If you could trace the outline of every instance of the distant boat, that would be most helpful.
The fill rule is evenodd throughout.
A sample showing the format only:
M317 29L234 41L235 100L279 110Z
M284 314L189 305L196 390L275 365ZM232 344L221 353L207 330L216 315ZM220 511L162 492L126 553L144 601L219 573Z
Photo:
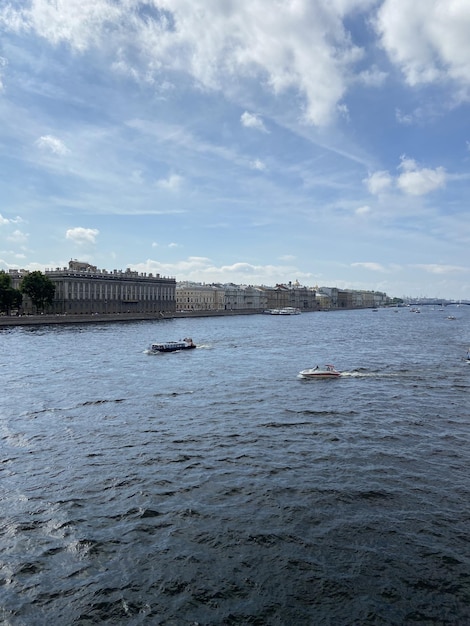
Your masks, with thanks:
M196 346L191 338L186 338L182 341L172 341L161 343L152 343L148 349L149 353L155 353L174 352L184 350L192 349L196 348Z
M325 378L336 378L341 376L341 372L337 371L333 365L328 364L321 368L318 366L311 368L303 370L299 372L299 376L304 379Z
M264 311L265 314L274 315L297 315L301 313L301 309L294 307L286 307L282 308L268 309Z

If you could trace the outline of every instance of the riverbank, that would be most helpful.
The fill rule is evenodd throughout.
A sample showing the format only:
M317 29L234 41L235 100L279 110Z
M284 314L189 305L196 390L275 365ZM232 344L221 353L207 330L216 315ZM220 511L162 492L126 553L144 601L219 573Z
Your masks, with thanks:
M261 314L261 311L243 310L236 311L190 311L161 314L134 314L130 313L116 314L92 314L70 315L48 315L0 316L0 328L8 327L50 325L101 323L119 323L139 321L159 321L177 318L212 317Z

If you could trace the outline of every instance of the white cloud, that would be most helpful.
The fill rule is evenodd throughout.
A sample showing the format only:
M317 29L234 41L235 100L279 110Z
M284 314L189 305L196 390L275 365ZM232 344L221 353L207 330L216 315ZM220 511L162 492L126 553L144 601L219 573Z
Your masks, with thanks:
M181 187L183 182L183 178L178 175L174 174L165 179L161 179L156 182L157 186L163 189L173 191L178 191Z
M258 115L250 113L246 111L241 115L241 122L244 127L248 128L252 128L260 131L268 134L268 131L265 126L263 121Z
M446 274L450 274L470 272L468 267L448 265L442 264L419 264L414 267L416 267L425 271L432 274L439 274L437 275Z
M388 76L386 72L382 71L375 66L374 66L369 69L363 71L358 74L358 81L369 87L378 87L382 86Z
M68 239L79 245L88 244L96 244L96 238L99 234L99 230L95 229L86 228L80 227L75 227L66 231L66 239Z
M385 192L392 186L393 180L391 176L388 171L378 171L369 175L368 178L363 180L371 194L378 195Z
M16 230L7 237L8 240L14 243L23 245L26 244L29 236L30 235L19 230Z
M209 88L229 90L239 84L241 77L261 79L261 84L277 95L293 93L302 98L304 119L310 123L320 125L328 123L346 89L348 69L363 54L353 43L343 26L342 17L356 8L360 2L332 3L328 0L299 0L289 3L278 3L267 19L265 1L253 0L230 5L214 2L201 5L189 0L160 0L159 5L172 13L172 31L152 33L151 50L155 51L155 45L159 40L159 50L167 55L178 48L179 69L187 69L198 82ZM316 61L312 64L312 54Z
M395 111L395 116L398 123L404 125L411 125L413 121L413 116L410 114L403 114L401 110L398 107Z
M195 2L191 0L162 0L150 5L153 11L139 12L140 3L133 1L118 3L107 0L30 0L27 6L7 4L0 12L0 20L6 28L18 32L33 32L55 45L66 43L75 51L83 52L95 47L107 48L106 52L114 58L114 69L149 84L156 78L159 84L171 81L171 71L185 73L206 89L221 90L228 95L236 91L243 92L247 83L260 85L265 92L295 99L306 123L325 126L334 116L351 80L351 70L363 55L363 50L355 44L344 24L344 19L374 5L376 0L298 0L276 4L276 9L267 13L265 0L247 0L234 3L216 2ZM379 73L373 69L368 74L376 81Z
M266 171L267 169L266 165L260 160L258 159L256 159L250 163L251 170L252 169L260 171Z
M420 169L414 160L403 157L399 168L404 171L397 177L397 185L401 190L410 195L424 195L445 186L447 177L446 171L442 166L435 169L424 168Z
M6 225L9 224L18 224L23 222L22 218L18 216L15 218L5 218L1 213L0 216L0 226Z
M297 276L308 282L313 280L312 275L301 272L297 267L288 265L255 265L244 262L236 262L232 264L219 266L213 263L211 259L204 257L189 257L176 263L163 263L149 259L145 262L129 264L135 271L157 273L168 276L177 276L179 281L190 280L209 282L226 282L230 281L240 284L273 284L287 282Z
M470 31L470 4L464 0L429 0L414 2L407 0L385 0L379 10L375 24L383 46L390 58L402 71L408 84L412 86L451 79L467 89L470 83L470 39L468 35Z
M357 267L367 269L373 271L377 271L381 272L385 271L385 270L384 266L379 263L371 262L356 262L351 264L352 267Z
M98 42L105 26L118 21L123 12L121 8L106 0L31 0L28 7L20 5L20 9L14 9L10 3L0 12L0 21L11 30L18 32L31 30L35 31L54 45L65 42L72 46L76 51L83 51Z
M21 268L27 269L26 264L22 262L26 257L26 255L22 253L16 252L13 250L3 250L1 251L5 256L2 258L0 258L0 269L20 269L20 266L15 262L18 261L21 263ZM6 259L15 259L13 263Z
M62 156L70 152L63 141L58 138L51 135L46 135L40 137L36 142L36 144L40 149L51 152L58 155Z
M395 179L390 175L388 171L378 171L371 174L367 178L363 180L371 194L380 195L395 185L407 195L418 196L429 193L445 186L449 177L443 167L438 167L434 169L426 168L420 168L415 160L402 156L400 164L397 168L402 171Z
M367 205L363 205L365 206L358 207L355 211L356 214L359 215L366 215L370 213L371 212L371 208Z

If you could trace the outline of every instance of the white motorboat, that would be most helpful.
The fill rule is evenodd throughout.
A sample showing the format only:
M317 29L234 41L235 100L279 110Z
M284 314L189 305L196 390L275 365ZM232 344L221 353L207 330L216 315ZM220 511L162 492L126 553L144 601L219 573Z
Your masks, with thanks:
M322 368L318 366L314 368L305 369L299 372L299 376L304 379L327 378L336 378L341 376L341 372L335 369L334 365L328 364Z
M172 341L161 343L152 343L148 350L151 353L170 352L174 352L184 350L192 349L196 348L196 346L191 338L186 338L181 341Z

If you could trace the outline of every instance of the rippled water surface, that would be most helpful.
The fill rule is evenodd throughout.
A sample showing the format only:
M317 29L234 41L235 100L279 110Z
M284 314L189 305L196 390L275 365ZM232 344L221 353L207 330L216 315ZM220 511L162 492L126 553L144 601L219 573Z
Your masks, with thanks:
M443 311L424 306L419 316L406 309L302 314L298 316L244 316L101 325L19 328L0 331L0 368L3 391L0 396L0 622L7 625L94 624L229 625L470 624L470 365L463 360L470 342L470 306ZM144 351L150 342L178 339L190 335L199 346L195 351L151 356ZM298 370L331 362L344 374L337 380L299 380Z

